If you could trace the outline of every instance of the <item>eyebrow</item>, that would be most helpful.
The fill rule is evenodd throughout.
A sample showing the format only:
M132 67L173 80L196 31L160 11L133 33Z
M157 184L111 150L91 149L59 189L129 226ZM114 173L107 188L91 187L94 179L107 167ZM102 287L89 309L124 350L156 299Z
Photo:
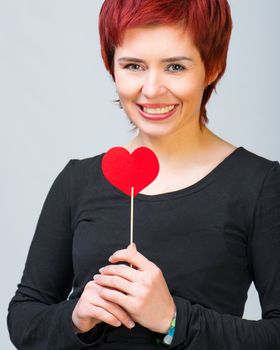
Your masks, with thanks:
M160 61L161 62L163 63L168 62L174 62L183 60L192 61L194 61L191 58L183 56L177 56L175 57L165 58ZM145 61L141 59L137 58L129 57L122 57L118 59L118 62L124 62L131 61L139 63L145 63Z

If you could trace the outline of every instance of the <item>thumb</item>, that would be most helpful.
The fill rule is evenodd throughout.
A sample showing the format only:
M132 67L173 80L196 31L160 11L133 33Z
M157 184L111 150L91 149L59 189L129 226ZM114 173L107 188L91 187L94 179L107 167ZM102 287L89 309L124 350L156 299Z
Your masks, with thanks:
M135 243L131 243L133 244L129 244L127 248L128 249L137 250L136 245Z

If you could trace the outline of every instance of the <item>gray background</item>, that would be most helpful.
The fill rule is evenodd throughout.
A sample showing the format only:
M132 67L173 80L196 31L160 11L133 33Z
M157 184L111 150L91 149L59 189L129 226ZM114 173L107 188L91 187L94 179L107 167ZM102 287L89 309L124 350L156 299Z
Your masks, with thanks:
M115 88L101 61L97 27L98 15L102 0L83 1L63 0L34 1L28 0L0 0L0 123L1 179L0 186L1 240L1 328L0 341L1 349L9 350L14 348L9 341L6 325L7 306L21 277L27 253L44 200L53 180L71 158L86 158L107 150L110 146L123 145L133 136L125 115L111 101L116 98ZM234 28L229 55L227 72L209 106L210 129L228 141L272 160L280 160L279 121L278 106L279 90L278 86L280 61L279 44L280 24L279 20L280 4L279 0L231 0ZM250 319L260 319L260 308L256 291L251 287L244 317Z

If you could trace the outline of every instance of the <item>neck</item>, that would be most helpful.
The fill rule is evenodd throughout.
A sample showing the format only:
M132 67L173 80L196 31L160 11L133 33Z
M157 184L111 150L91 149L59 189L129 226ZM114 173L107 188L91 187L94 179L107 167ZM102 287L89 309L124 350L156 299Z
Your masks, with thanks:
M188 130L181 130L176 133L163 136L151 137L153 136L146 135L140 132L129 144L125 146L130 152L139 147L144 146L149 148L154 151L161 163L172 165L180 164L183 160L192 162L205 148L209 147L211 140L213 141L214 134L205 126L200 127L198 123L193 123L192 127L188 128Z

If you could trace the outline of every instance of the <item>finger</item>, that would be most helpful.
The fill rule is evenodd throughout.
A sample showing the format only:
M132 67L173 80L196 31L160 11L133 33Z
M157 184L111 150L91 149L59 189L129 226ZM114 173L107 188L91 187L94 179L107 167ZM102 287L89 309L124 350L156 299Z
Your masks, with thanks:
M90 317L99 320L108 324L112 326L117 327L121 326L121 321L110 313L101 307L95 306L94 307L89 313Z
M121 326L120 325L120 323L125 325L129 329L133 328L135 324L134 323L130 316L119 306L100 297L99 297L95 299L94 304L95 309L94 309L93 313L93 317L101 320L115 327Z
M121 277L126 280L132 282L138 281L140 277L140 272L137 270L128 266L123 264L118 264L120 265L108 265L98 270L103 275L113 275Z
M120 261L129 263L136 267L141 271L149 269L154 264L150 261L143 255L135 249L122 249L124 250L119 250L114 253L109 259L110 263L115 263Z
M132 294L133 292L133 283L128 281L125 279L121 277L114 275L105 275L97 274L92 278L94 278L94 282L104 287L108 287L112 289L114 289L127 294Z
M130 304L131 302L131 296L129 295L127 295L119 291L106 287L98 286L101 287L101 288L99 292L99 295L101 298L118 305L124 309L126 310L126 306Z
M130 316L122 307L101 297L100 293L104 288L100 286L93 281L90 281L87 285L87 289L86 293L88 302L93 308L91 317L96 318L100 320L113 325L117 327L118 320L127 327L131 329L135 325L132 318ZM102 312L102 310L95 310L95 307L99 308L104 309L105 313ZM95 311L98 312L95 317Z

